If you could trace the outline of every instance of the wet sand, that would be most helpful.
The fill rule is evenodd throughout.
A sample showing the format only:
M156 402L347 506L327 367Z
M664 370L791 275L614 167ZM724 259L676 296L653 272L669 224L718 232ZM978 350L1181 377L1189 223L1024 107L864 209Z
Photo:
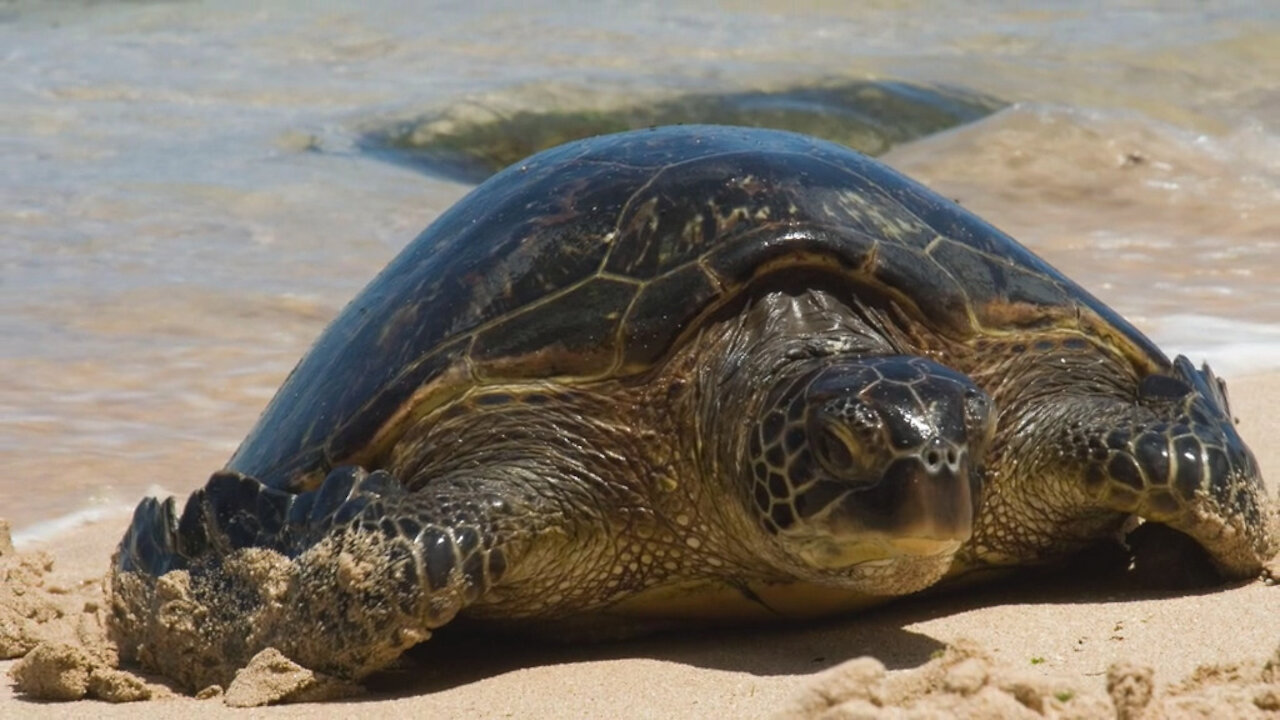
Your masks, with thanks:
M263 658L255 673L243 673L226 693L202 699L178 696L161 685L146 686L157 699L117 706L93 700L51 704L32 701L19 694L11 682L0 683L0 707L27 717L113 717L148 718L215 716L237 712L229 704L250 704L294 693L294 697L346 695L345 699L257 708L255 717L324 717L376 713L404 716L489 717L723 717L816 716L838 702L845 717L861 709L888 716L903 710L942 716L1017 717L1021 716L1112 717L1118 700L1130 717L1154 693L1147 717L1254 716L1280 711L1280 665L1267 664L1280 644L1280 589L1258 580L1202 591L1145 591L1061 573L895 604L860 616L801 627L775 627L661 636L614 644L560 647L496 638L439 638L419 647L399 670L378 676L354 696L350 687L319 684L278 658ZM8 572L7 595L0 595L0 632L16 610L44 597L67 615L40 626L40 633L62 622L65 640L95 635L85 609L102 607L100 579L127 518L118 516L86 524L54 539L0 554L0 571ZM1280 429L1280 373L1234 379L1230 388L1234 411L1265 472L1280 468L1280 448L1270 441ZM129 679L107 675L93 681L118 697L129 697ZM18 660L0 662L5 678ZM845 663L862 655L876 659Z

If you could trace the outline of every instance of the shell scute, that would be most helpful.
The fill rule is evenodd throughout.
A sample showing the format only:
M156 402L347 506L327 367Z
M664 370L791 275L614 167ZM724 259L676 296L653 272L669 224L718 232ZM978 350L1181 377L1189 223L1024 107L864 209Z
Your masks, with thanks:
M623 314L640 288L636 282L607 277L597 277L566 292L558 294L498 322L477 334L470 356L482 379L506 380L526 378L568 376L581 378L604 375L614 368L616 357L615 337L623 320Z
M294 370L228 465L273 487L298 488L343 463L375 463L411 421L484 383L551 377L574 383L642 373L670 353L700 320L729 305L763 276L803 282L815 275L855 297L889 297L932 331L964 340L991 331L1067 325L1113 346L1139 366L1168 365L1167 359L1124 320L1012 239L938 194L847 148L792 133L744 128L682 126L587 139L538 154L494 176L448 210L401 252L339 315Z
M672 298L678 298L694 307L706 307L722 293L718 286L701 266L697 263L683 266L644 285L631 306L622 328L621 344L623 352L617 372L624 374L639 372L650 367L664 355L676 340L689 326L692 319L672 310Z

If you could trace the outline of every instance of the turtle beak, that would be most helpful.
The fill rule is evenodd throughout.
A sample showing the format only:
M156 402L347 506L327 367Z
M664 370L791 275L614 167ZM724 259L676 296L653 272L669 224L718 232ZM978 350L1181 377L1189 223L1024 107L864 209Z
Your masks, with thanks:
M981 476L970 467L967 449L941 439L935 439L917 454L899 459L890 465L880 484L849 499L859 505L853 512L867 524L879 524L878 529L894 538L893 543L905 549L918 546L928 548L933 542L966 541L972 534L981 495Z
M954 552L971 537L981 498L981 473L971 466L967 448L941 439L935 439L918 452L898 457L889 466L879 482L873 486L828 495L829 502L813 516L815 520L826 526L829 542L811 546L808 559L817 565L830 568L843 567L873 559L900 556L930 556ZM806 498L797 497L797 506L804 506Z

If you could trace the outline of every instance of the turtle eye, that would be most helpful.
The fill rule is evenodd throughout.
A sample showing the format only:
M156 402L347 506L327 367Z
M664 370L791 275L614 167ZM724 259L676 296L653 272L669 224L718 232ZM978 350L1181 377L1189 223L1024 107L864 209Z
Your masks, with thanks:
M886 458L882 457L880 436L872 429L852 424L842 418L822 417L811 423L808 432L812 451L819 463L831 476L844 482L859 485L878 482L883 469L882 465Z
M830 426L824 426L819 428L812 440L815 453L823 466L833 473L839 475L849 474L854 468L854 456L845 440Z

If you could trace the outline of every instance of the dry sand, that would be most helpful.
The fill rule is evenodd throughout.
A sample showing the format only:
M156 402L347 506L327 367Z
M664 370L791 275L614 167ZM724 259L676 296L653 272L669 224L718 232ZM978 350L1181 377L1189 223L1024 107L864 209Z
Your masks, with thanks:
M363 690L315 676L278 655L263 653L224 692L209 691L202 700L177 695L157 680L108 669L109 651L101 642L102 573L128 519L121 517L89 524L51 541L15 552L0 539L0 657L19 655L41 640L48 642L28 660L0 660L0 678L27 673L27 682L63 692L123 700L150 696L151 701L110 704L95 699L43 704L20 694L11 680L0 682L0 717L102 717L159 718L245 714L235 707L275 700L314 701L255 708L254 717L408 716L481 717L1115 717L1257 717L1280 714L1280 589L1258 580L1202 591L1156 592L1064 572L893 604L864 615L802 627L773 627L672 635L586 647L551 647L527 641L439 636L419 648L398 669L373 678ZM1270 441L1280 428L1279 374L1237 379L1231 385L1233 408L1242 420L1242 430L1274 483L1280 468L1280 445Z

